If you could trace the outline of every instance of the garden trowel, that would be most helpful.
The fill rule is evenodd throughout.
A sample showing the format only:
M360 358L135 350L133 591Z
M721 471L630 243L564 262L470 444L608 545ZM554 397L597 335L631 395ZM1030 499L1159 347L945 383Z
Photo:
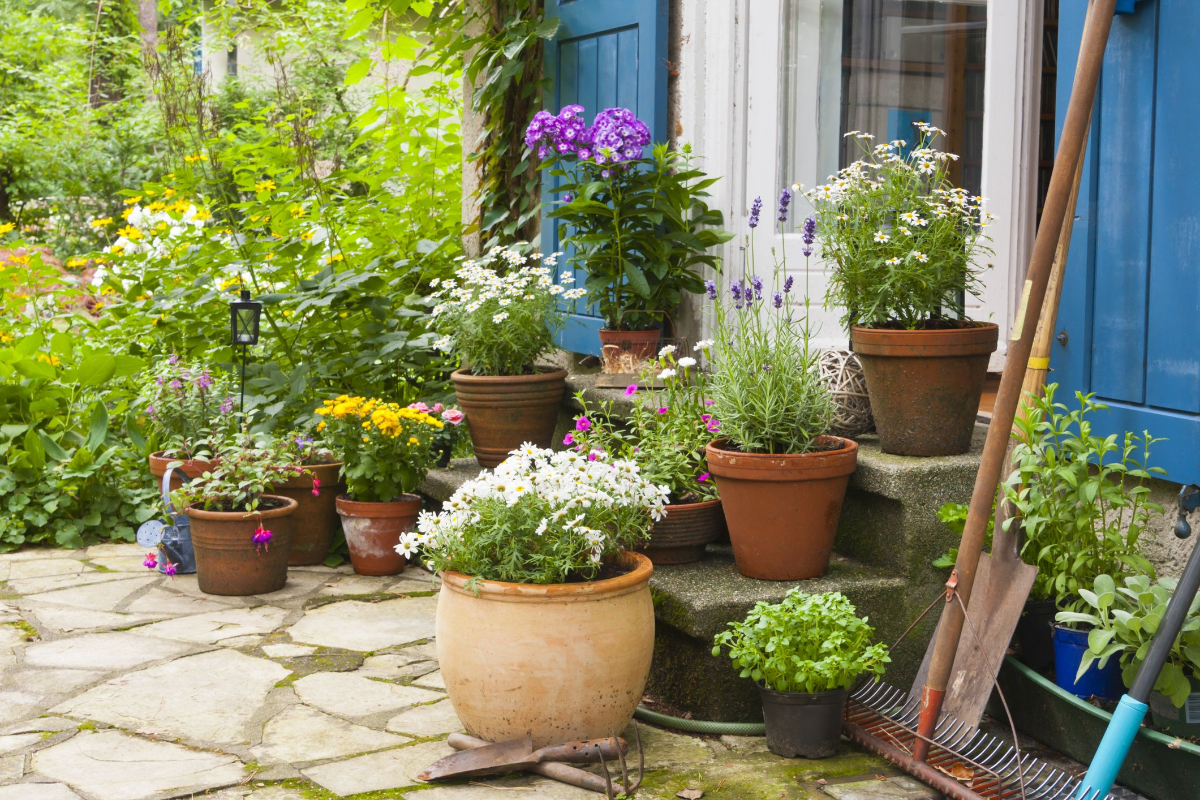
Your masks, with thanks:
M626 752L627 745L623 739L612 737L554 745L534 750L531 737L520 738L459 751L438 761L417 776L422 782L485 775L499 775L525 770L546 762L575 763L599 763L602 759L617 760Z

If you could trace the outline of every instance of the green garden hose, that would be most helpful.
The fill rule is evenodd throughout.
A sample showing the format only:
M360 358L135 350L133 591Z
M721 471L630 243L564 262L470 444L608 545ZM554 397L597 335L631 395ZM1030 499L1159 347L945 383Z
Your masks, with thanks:
M764 723L724 722L696 720L673 716L653 711L643 706L638 706L634 715L636 719L662 727L690 733L717 735L762 736L765 732Z

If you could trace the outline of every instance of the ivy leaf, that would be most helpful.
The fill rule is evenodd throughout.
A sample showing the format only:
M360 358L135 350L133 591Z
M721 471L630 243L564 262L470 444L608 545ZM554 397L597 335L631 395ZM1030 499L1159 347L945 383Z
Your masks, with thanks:
M562 20L558 17L545 17L539 24L534 31L535 35L543 39L550 39L554 37L560 26Z

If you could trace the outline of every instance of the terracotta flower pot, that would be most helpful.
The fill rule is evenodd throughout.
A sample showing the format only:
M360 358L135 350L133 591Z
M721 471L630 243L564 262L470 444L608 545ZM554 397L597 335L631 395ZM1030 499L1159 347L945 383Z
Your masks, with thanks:
M598 331L603 353L605 348L614 347L618 352L623 351L630 354L635 360L642 361L655 357L659 349L662 338L662 329L638 330L624 330L603 328Z
M965 453L969 450L990 355L998 346L998 326L992 323L977 323L973 327L941 330L899 330L852 327L851 346L861 362L881 447L887 453L915 456L939 456Z
M460 369L452 373L459 404L465 413L477 461L483 467L494 467L506 459L511 451L528 441L544 449L551 446L559 410L565 393L566 370L559 369L518 376L477 376Z
M341 518L343 530L354 571L361 575L380 576L400 574L408 564L407 559L395 550L402 533L413 528L422 505L421 497L406 493L401 499L388 502L362 502L350 500L345 494L336 497L336 509Z
M798 454L766 454L744 453L728 448L726 438L709 443L706 452L709 470L716 478L738 570L745 577L769 580L803 580L822 576L828 568L847 483L857 464L857 444L851 440L825 435L821 444L841 443L841 448Z
M726 523L720 498L697 503L670 504L664 509L667 516L652 525L648 542L636 550L648 556L655 565L667 565L691 563L699 560L703 557L706 545L719 539L726 530Z
M185 460L172 476L170 488L173 492L184 484L182 478L177 475L180 471L190 478L197 478L206 471L210 471L220 463L220 458L214 458L210 460L200 459ZM176 457L166 455L164 451L159 451L148 456L150 472L154 479L156 489L161 490L162 478L166 473L169 464L180 459Z
M336 497L346 490L345 484L340 482L341 461L332 463L307 465L303 468L312 474L300 474L271 490L275 493L296 500L298 507L293 517L293 538L289 566L304 566L322 564L328 552L338 523ZM317 495L313 496L313 481L314 477L320 484Z
M458 572L443 572L436 619L437 652L448 694L456 714L470 733L494 743L530 734L536 747L567 741L607 736L625 729L640 701L650 671L656 621L648 582L654 570L648 557L630 552L621 558L634 570L615 578L571 584L535 585L480 580L468 589L469 577Z
M287 569L291 543L293 515L297 507L296 500L265 494L262 499L265 504L274 501L278 507L264 509L253 513L212 511L193 506L184 510L190 519L192 543L195 551L198 584L202 592L215 595L242 596L271 593L284 587L287 579ZM260 548L252 541L259 524L274 534L270 542Z

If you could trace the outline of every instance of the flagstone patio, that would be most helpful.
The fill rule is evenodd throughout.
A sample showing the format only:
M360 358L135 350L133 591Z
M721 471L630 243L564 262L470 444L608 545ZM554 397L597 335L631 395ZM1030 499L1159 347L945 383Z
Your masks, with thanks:
M143 569L139 547L109 543L80 551L36 549L0 556L0 675L0 800L162 800L180 797L265 800L307 800L338 797L443 800L513 797L534 800L583 800L597 795L539 778L517 776L438 786L419 784L414 775L450 751L443 739L461 727L445 694L432 643L436 602L433 577L415 568L391 579L355 576L349 568L294 568L283 591L249 598L224 598L200 594L194 576L162 577ZM890 769L882 760L845 745L840 756L824 761L788 761L770 756L761 738L691 737L642 726L649 774L641 798L669 798L688 788L719 798L936 798L936 794Z

